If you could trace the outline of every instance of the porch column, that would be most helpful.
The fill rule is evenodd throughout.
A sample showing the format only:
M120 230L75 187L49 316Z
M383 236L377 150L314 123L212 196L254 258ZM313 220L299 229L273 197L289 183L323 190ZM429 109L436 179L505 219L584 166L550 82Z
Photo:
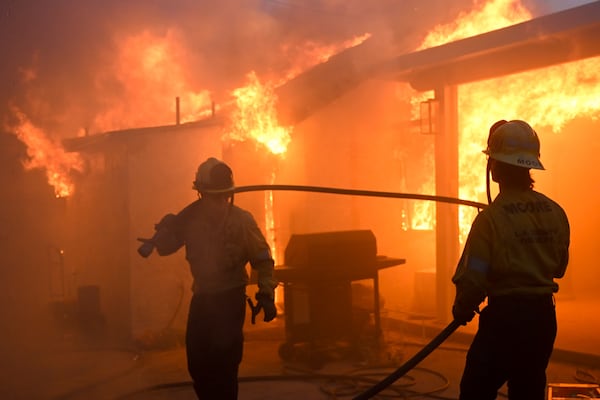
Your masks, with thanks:
M458 111L457 86L445 86L435 90L435 97L438 102L437 126L435 140L435 173L436 195L458 198ZM454 296L454 287L451 281L459 256L459 238L458 205L436 202L436 308L438 321L444 323L450 322L452 318L451 309Z

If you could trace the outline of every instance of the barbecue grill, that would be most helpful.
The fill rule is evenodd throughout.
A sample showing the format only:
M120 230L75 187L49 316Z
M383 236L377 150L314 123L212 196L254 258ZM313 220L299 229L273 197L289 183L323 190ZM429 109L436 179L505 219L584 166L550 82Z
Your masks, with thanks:
M338 357L341 349L346 354L356 354L365 340L364 333L369 331L368 324L372 325L372 339L378 342L381 336L378 270L406 263L404 259L393 258L377 255L376 238L371 230L352 230L292 235L285 250L284 265L275 266L275 278L283 284L286 341L280 346L279 353L282 359L287 360L304 358L313 367L320 367L333 350ZM353 306L352 282L366 279L373 280L373 308L367 311ZM369 315L373 315L373 324Z

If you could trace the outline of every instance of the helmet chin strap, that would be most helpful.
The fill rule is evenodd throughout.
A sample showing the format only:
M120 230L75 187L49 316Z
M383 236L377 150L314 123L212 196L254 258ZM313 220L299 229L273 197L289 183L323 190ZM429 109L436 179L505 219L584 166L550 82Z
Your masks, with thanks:
M486 191L488 203L488 205L492 203L490 188L490 174L491 170L490 166L491 165L489 157L487 161L486 172Z

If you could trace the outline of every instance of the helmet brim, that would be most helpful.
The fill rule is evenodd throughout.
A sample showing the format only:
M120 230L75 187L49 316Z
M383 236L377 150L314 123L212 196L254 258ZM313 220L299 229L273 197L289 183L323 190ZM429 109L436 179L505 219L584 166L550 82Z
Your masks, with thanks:
M488 150L483 150L482 152L487 155L491 158L508 164L524 168L532 169L545 170L545 168L539 158L535 157L528 153L512 153L508 154L504 153L492 153Z

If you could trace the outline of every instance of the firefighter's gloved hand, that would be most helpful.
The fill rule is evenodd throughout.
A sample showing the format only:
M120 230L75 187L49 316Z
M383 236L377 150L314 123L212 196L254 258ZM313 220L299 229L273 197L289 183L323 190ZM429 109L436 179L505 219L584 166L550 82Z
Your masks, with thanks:
M475 315L475 310L468 308L462 307L458 304L454 304L452 310L454 320L462 325L465 325L473 319Z
M136 239L141 242L142 242L142 245L137 250L141 257L148 258L153 251L154 249L154 243L152 239L140 238Z
M259 292L260 293L256 293L255 297L258 303L257 306L262 308L264 312L264 321L269 322L273 320L277 315L277 310L273 298L267 294Z

